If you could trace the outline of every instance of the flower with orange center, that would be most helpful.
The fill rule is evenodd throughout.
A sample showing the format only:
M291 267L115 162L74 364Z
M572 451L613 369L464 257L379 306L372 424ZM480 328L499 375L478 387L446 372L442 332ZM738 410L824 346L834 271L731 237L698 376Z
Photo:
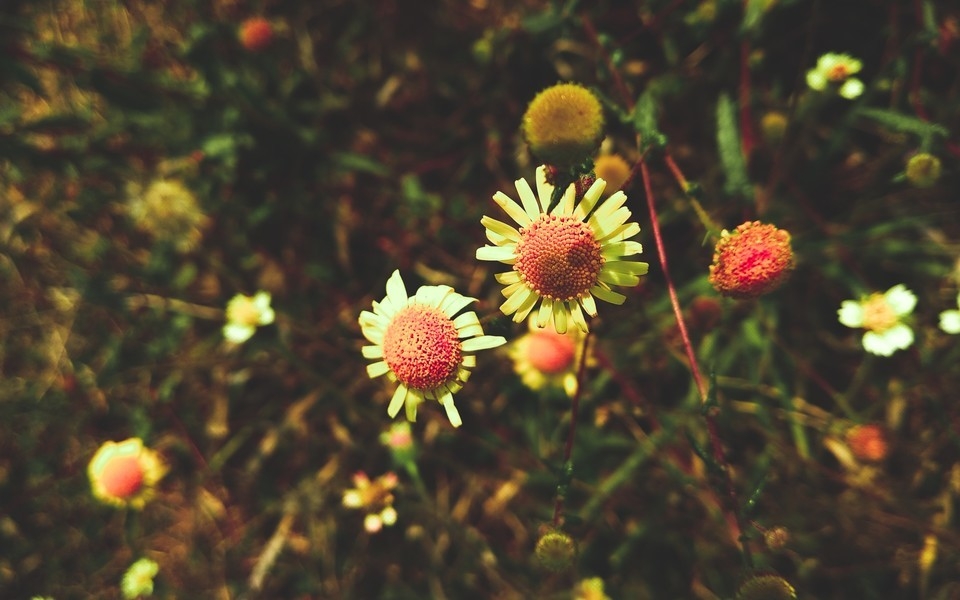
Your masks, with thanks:
M836 89L839 95L848 99L854 99L863 93L864 85L860 80L852 77L862 69L862 62L846 54L827 53L820 57L815 67L807 72L806 77L807 83L810 88L819 91L823 91L832 86Z
M106 442L97 450L88 466L88 473L91 483L93 496L104 502L120 507L142 508L153 495L156 483L162 478L166 471L166 467L155 452L143 446L143 442L138 438L132 438L121 442Z
M453 427L459 427L463 422L454 404L453 395L462 388L476 362L475 352L505 344L504 337L484 335L478 318L473 311L454 316L476 299L460 295L448 286L421 286L413 297L408 297L400 272L396 270L386 284L386 297L380 302L373 302L373 311L362 311L359 320L363 335L374 345L362 347L364 357L378 360L367 367L370 378L386 375L399 384L388 406L388 414L393 418L404 405L408 421L415 421L418 407L425 399L433 399L442 404Z
M350 508L360 508L368 511L364 521L365 530L372 534L380 530L384 525L391 526L397 521L397 513L393 506L394 497L392 491L398 485L398 479L395 473L389 472L372 481L363 471L354 474L353 481L355 488L344 491L342 502L344 506Z
M627 196L620 190L603 202L598 202L607 183L599 177L586 192L581 202L575 206L575 186L571 183L553 211L546 213L555 187L547 182L545 166L537 169L538 199L524 178L515 183L522 206L500 191L493 198L519 226L519 230L508 224L486 216L481 221L491 244L478 249L476 255L477 260L498 261L512 266L512 270L495 276L505 287L503 293L507 298L500 308L505 315L512 315L515 322L522 322L540 302L536 323L542 328L551 320L557 333L565 333L570 319L583 333L589 330L582 311L593 317L597 315L595 297L616 304L623 304L625 296L611 290L610 285L635 286L648 270L648 263L623 259L643 251L639 242L627 240L640 232L638 223L626 223L632 213L624 205Z
M914 342L914 335L910 327L901 321L914 310L917 299L915 295L902 284L898 284L883 294L875 293L859 301L851 300L843 301L838 312L839 319L842 324L852 328L862 328L867 330L863 338L863 346L867 351L877 355L890 356L897 350L908 348Z
M563 334L557 333L549 323L542 329L535 325L535 319L529 319L530 331L511 344L509 353L514 363L514 369L526 386L536 391L550 387L561 387L570 397L575 394L577 383L575 371L582 349L582 332L578 329L572 329Z
M888 450L887 436L883 428L876 424L866 424L852 427L846 434L846 440L854 456L862 461L873 462L878 462L886 458Z
M732 233L724 230L714 252L713 261L709 269L709 281L718 292L725 296L740 299L754 298L777 289L788 277L794 266L794 262L789 233L774 226L756 221L741 224Z
M241 24L239 32L239 37L241 45L247 50L253 52L258 52L269 46L273 38L273 29L271 23L267 20L261 17L254 17L248 19Z

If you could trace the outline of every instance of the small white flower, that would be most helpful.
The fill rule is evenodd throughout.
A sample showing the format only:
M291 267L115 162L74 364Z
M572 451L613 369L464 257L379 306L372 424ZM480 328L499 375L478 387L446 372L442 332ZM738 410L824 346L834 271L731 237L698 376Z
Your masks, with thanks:
M260 290L255 296L250 297L239 294L233 297L228 303L226 309L227 322L223 328L224 337L231 342L238 344L245 342L254 334L256 327L271 324L275 318L275 313L271 306L271 294Z
M940 328L945 332L949 334L960 334L960 310L948 310L940 313ZM960 294L958 294L957 299L958 308L960 306Z
M883 356L891 356L896 350L907 349L914 342L914 335L910 327L901 321L912 313L917 301L916 296L902 284L898 284L882 294L875 293L859 301L849 300L843 302L838 312L839 321L844 325L853 328L863 328L867 330L863 337L863 346L868 352Z
M827 53L820 57L815 67L807 72L806 77L807 84L812 90L823 91L834 85L839 95L848 99L853 99L861 95L864 90L864 84L858 79L851 77L862 69L862 62L846 54Z

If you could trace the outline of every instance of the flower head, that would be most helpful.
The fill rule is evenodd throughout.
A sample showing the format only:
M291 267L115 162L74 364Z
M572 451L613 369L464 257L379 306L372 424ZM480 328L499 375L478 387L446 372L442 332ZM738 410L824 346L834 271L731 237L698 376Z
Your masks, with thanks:
M934 185L938 180L941 174L942 168L941 161L937 157L925 152L921 152L913 155L907 162L905 175L908 181L917 188L928 188Z
M533 154L544 162L564 168L578 164L589 158L596 149L602 137L604 124L602 107L595 95L582 86L571 83L563 83L544 89L531 101L523 118L522 125L523 132Z
M132 438L121 442L106 441L95 453L88 466L88 473L91 483L93 495L102 502L120 507L128 506L135 509L141 509L152 496L156 484L166 472L166 467L155 452L145 447L139 438Z
M600 578L596 577L582 580L575 589L574 600L611 600L606 594L604 588L604 581Z
M594 171L597 178L602 179L607 183L603 193L604 197L611 195L622 188L624 184L629 177L631 172L631 167L623 157L618 154L610 154L597 157L594 164Z
M239 37L241 45L247 50L253 52L258 52L269 46L273 38L273 29L271 23L262 17L254 17L246 20L241 24L239 32Z
M951 334L960 334L960 310L955 310L951 309L940 313L939 319L940 317L939 326L945 332ZM956 300L959 309L960 307L960 294L959 293Z
M495 276L505 287L503 293L508 299L499 307L504 314L513 316L515 322L522 322L539 302L537 325L543 328L551 319L557 333L565 333L570 319L583 332L589 331L582 311L593 317L597 314L594 297L616 304L623 304L625 296L611 290L610 285L633 286L639 284L639 276L648 272L648 263L623 259L643 251L639 242L627 240L641 231L637 223L626 223L632 213L624 206L627 197L621 190L603 202L598 202L606 183L598 178L575 207L575 186L569 186L557 206L548 214L546 210L554 189L545 179L545 167L537 169L538 200L526 180L520 179L515 182L523 207L500 191L493 198L518 225L520 229L486 216L482 220L490 245L478 249L476 255L479 260L499 261L512 266L512 270Z
M154 579L159 570L159 565L155 562L146 558L141 558L130 566L124 575L121 584L121 588L124 598L129 600L133 600L141 596L148 596L152 594L154 589Z
M887 456L888 450L887 434L881 426L876 424L856 425L846 432L846 440L854 456L860 460L870 462L880 462Z
M574 328L563 334L557 333L549 322L545 328L540 328L535 325L535 319L529 319L530 331L511 344L509 353L514 363L514 369L526 386L536 391L549 387L560 387L570 396L576 392L577 381L575 370L581 350L583 334L579 329Z
M389 472L372 481L363 471L354 474L353 481L355 488L344 491L342 502L345 507L363 509L367 511L364 523L365 530L370 533L377 533L384 525L389 526L393 525L397 519L397 513L393 506L394 497L392 491L397 486L398 480L396 474Z
M454 316L476 299L460 295L448 286L421 286L413 297L408 297L400 272L396 270L386 284L386 297L380 302L373 302L373 312L362 311L359 320L363 335L374 345L362 347L364 357L378 361L367 366L368 375L372 378L385 375L399 384L388 406L388 415L394 417L404 405L407 419L414 422L419 404L427 398L437 400L444 408L453 427L459 427L462 423L452 395L462 388L476 362L474 352L503 345L506 341L503 337L484 335L478 318L473 311Z
M835 87L841 96L848 99L853 99L862 94L864 88L863 84L859 79L852 77L862 69L862 62L846 54L828 53L821 56L818 60L816 67L808 71L806 75L807 84L812 90L823 91L829 87Z
M275 320L275 313L271 306L271 295L267 292L261 291L252 297L239 294L233 297L226 306L226 316L227 322L223 327L223 333L226 339L237 344L243 343L253 335L257 327L270 324Z
M552 571L562 571L570 567L576 554L576 545L573 539L566 533L558 529L549 528L539 539L535 548L535 555L542 566Z
M839 320L843 325L853 328L862 328L867 330L863 338L864 349L876 355L891 356L894 351L907 348L914 342L914 335L911 329L901 320L913 312L917 300L916 296L902 284L898 284L882 294L875 293L858 301L852 300L843 301L838 312Z
M186 252L195 248L202 238L203 230L209 222L208 217L202 212L196 197L181 181L173 179L159 179L152 182L145 190L138 183L132 183L128 186L129 202L127 207L129 216L138 228L149 233L158 239L168 241L180 252Z
M737 591L736 600L796 600L797 596L794 587L782 577L774 573L759 573L751 576L742 583Z
M740 299L755 298L779 288L788 277L794 266L794 260L789 233L774 226L756 221L741 224L732 233L724 230L716 246L709 272L709 280L715 289L724 296Z

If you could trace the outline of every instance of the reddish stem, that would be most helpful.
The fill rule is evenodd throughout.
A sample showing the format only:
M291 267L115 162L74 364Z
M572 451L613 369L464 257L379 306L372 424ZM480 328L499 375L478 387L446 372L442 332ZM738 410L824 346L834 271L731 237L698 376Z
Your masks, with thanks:
M750 46L748 40L742 40L740 50L739 112L741 145L742 153L745 160L748 162L756 142L756 138L750 106L751 86L749 63Z

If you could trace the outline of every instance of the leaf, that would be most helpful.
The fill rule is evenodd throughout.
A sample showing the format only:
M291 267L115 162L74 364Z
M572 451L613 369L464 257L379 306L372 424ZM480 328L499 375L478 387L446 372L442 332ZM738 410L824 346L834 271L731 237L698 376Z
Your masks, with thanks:
M716 116L717 120L717 143L721 161L726 177L723 191L732 196L750 197L752 193L740 142L737 126L736 107L727 94L722 94L718 99Z
M634 128L640 134L644 149L652 147L663 147L666 143L666 137L659 130L657 126L657 105L655 93L649 88L639 97L633 111L632 120Z
M355 171L362 172L384 177L389 174L389 169L381 163L370 157L360 154L349 152L335 153L332 157L334 162L338 168L347 171Z
M933 135L948 136L950 131L941 125L893 111L873 108L864 108L859 110L858 114L872 119L886 126L901 132L912 133L921 137L926 138Z

